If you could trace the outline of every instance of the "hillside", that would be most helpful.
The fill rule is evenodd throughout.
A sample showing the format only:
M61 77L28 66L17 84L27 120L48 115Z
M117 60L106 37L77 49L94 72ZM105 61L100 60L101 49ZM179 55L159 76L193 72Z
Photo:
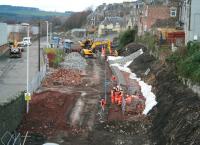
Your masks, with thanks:
M3 22L10 21L17 21L15 22L24 21L28 21L32 19L44 19L57 16L62 17L66 17L70 16L72 12L66 12L64 13L58 12L44 11L37 8L27 7L16 6L4 5L0 5L0 21L5 21Z
M10 14L25 15L40 16L67 16L71 14L71 12L62 13L60 12L55 12L43 11L37 8L27 7L12 6L8 5L0 5L0 14Z

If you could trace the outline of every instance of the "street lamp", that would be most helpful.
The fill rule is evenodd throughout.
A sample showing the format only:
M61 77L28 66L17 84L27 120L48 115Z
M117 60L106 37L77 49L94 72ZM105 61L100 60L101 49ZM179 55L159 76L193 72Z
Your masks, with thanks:
M52 40L52 25L54 24L50 23L50 45L52 42L51 43Z
M27 102L26 112L28 113L29 111L29 103L30 99L29 86L29 43L27 46L27 90L25 95L25 99ZM29 40L29 24L27 23L23 23L20 25L27 27L27 36Z
M45 21L47 25L47 40L46 44L47 43L46 45L47 49L49 45L48 40L48 21Z

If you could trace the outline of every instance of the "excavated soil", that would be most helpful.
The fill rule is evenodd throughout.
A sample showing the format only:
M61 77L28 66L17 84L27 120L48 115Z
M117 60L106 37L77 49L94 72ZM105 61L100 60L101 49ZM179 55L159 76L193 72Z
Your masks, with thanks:
M37 93L32 96L32 100L30 103L30 112L26 115L25 116L22 123L20 127L20 132L24 134L25 134L27 130L31 135L33 133L38 134L36 133L42 134L46 137L50 137L56 134L56 130L67 130L68 128L66 124L68 119L67 118L68 114L71 110L77 98L80 94L78 93L70 94L57 92L55 91L46 91L41 93Z
M135 42L131 43L125 46L125 49L123 49L119 50L119 55L123 56L127 56L139 50L139 49L143 49L143 51L146 51L147 50L145 46L145 45L138 43L133 43Z
M133 72L134 72L139 76L143 78L148 83L153 85L154 92L156 95L158 104L156 105L148 115L152 120L152 127L150 127L148 131L151 137L151 139L154 144L163 145L169 144L178 145L185 145L192 144L196 145L200 144L200 100L198 96L180 82L177 78L178 78L175 72L175 69L172 64L165 64L155 59L146 52L136 59L130 66ZM146 77L144 73L149 67L150 72Z

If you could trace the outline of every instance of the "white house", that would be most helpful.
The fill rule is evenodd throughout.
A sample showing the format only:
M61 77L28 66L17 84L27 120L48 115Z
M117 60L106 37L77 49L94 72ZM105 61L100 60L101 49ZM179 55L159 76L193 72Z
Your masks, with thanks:
M198 40L199 42L200 38L200 6L200 0L183 0L181 4L180 14L179 18L181 22L181 25L182 23L184 28L185 34L185 43L187 44L188 41Z
M118 17L105 17L104 22L103 20L99 26L98 30L98 34L99 36L108 34L113 33L117 33L121 32L124 28L125 23L123 19L124 18Z

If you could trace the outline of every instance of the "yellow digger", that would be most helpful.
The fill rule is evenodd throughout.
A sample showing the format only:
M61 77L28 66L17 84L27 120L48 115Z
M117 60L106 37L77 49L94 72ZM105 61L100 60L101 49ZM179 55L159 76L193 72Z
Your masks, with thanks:
M85 57L94 57L94 56L97 52L97 51L101 52L103 47L104 48L106 49L106 54L113 55L117 55L117 52L115 51L113 52L111 48L111 41L109 40L104 40L102 41L94 41L90 47L88 46L87 48L83 48L81 51L81 54Z
M21 58L22 56L22 52L24 49L24 48L21 44L20 42L14 41L12 45L10 45L10 50L9 48L10 52L9 55L10 53L10 57L17 57Z
M84 49L87 49L91 47L93 43L93 40L89 39L87 39L83 41L79 41L80 46Z

